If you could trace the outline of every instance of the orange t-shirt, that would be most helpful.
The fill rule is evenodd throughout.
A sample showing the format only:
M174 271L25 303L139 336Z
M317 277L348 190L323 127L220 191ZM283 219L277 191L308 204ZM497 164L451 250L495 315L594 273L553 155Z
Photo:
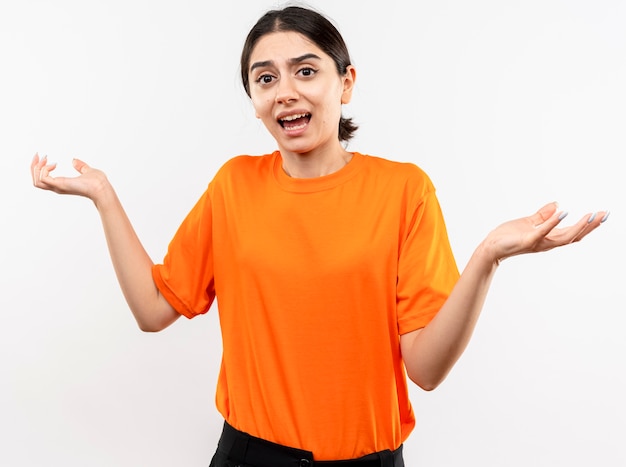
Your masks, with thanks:
M153 277L162 294L180 313L189 318L207 312L216 297L223 339L223 353L216 398L217 409L233 427L263 439L311 451L318 460L354 458L385 449L396 449L407 437L415 423L399 346L399 335L425 326L442 306L459 276L433 185L425 173L413 164L396 162L356 153L346 166L334 174L312 179L292 179L283 172L280 152L261 156L241 156L233 158L220 169L175 235L162 264L154 266Z

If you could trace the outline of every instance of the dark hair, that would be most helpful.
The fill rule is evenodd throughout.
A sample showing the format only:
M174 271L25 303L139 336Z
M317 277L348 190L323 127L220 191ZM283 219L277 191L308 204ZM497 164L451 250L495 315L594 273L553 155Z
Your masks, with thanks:
M313 10L297 6L290 6L282 9L268 11L260 18L250 31L247 37L242 51L240 63L241 67L241 77L244 89L249 97L250 95L249 70L251 54L258 41L264 36L272 32L287 31L297 32L305 36L332 58L335 63L338 73L342 76L346 74L348 66L352 64L347 47L341 35L335 26L323 15ZM354 124L351 118L341 117L339 124L338 135L340 141L347 141L353 137L358 126Z

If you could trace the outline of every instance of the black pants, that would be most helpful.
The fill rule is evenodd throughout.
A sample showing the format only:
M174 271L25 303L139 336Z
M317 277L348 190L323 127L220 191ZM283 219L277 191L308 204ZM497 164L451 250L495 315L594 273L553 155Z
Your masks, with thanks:
M217 450L211 462L210 467L405 467L402 455L402 445L395 451L388 450L375 453L356 459L332 461L315 461L311 452L280 445L240 432L225 422L221 437L219 441Z

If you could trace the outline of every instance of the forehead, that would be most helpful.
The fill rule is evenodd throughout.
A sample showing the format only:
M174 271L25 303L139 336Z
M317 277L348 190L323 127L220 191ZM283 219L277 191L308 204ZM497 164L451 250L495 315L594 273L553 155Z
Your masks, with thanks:
M300 33L292 31L280 31L267 34L260 38L253 49L250 58L250 64L260 61L271 61L276 62L290 59L301 56L307 53L314 53L321 57L331 59L317 45L305 36Z

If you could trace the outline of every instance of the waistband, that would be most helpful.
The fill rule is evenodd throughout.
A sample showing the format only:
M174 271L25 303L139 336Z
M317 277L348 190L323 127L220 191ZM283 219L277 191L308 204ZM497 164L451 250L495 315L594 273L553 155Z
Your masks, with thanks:
M249 464L256 467L386 467L402 466L402 446L393 451L387 450L374 453L355 459L331 461L314 461L312 452L281 445L258 438L236 429L226 422L218 444L218 450L226 454L233 462L241 464Z

